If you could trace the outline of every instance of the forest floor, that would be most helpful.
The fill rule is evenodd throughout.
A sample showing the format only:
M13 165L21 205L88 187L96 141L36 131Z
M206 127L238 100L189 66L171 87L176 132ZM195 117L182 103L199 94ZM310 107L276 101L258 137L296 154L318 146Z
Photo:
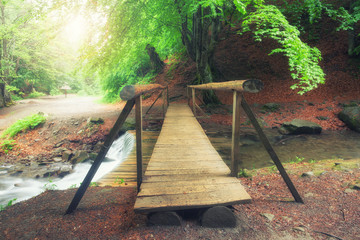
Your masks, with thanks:
M295 163L285 165L290 175L306 204L294 203L288 190L277 172L270 168L257 169L248 177L239 178L252 198L252 203L232 206L238 222L237 228L226 228L214 229L201 227L193 217L188 216L181 227L146 226L146 216L133 213L133 206L137 192L132 188L92 187L88 190L78 208L73 214L63 215L76 190L72 189L61 191L47 191L36 197L13 205L0 212L0 233L4 239L347 239L360 239L360 227L358 221L360 217L360 197L358 187L360 176L359 159L339 163L336 159L314 163ZM270 40L255 44L247 34L241 36L234 34L221 41L215 54L217 67L222 75L222 80L257 78L264 82L266 88L259 94L244 94L257 116L263 120L266 127L277 128L281 123L297 118L314 121L327 130L343 130L347 127L336 117L343 105L354 101L359 102L360 82L357 60L346 57L346 34L339 33L335 34L324 27L321 38L328 40L315 43L323 55L322 67L327 75L326 84L303 96L298 95L289 88L292 84L285 57L278 55L268 56L269 50L275 45ZM81 110L76 110L72 113L68 105L60 115L48 114L52 117L40 128L22 134L16 139L18 143L15 149L8 154L1 153L0 158L2 163L13 163L30 155L40 155L44 158L51 158L55 150L53 146L65 139L69 140L62 146L73 149L82 148L103 141L124 103L96 108L97 104L92 103L79 108L90 112L78 114ZM196 69L191 61L173 60L156 79L157 83L168 84L171 102L186 102L186 85L193 82ZM218 96L225 105L203 109L210 115L210 120L201 120L207 125L222 127L231 125L231 110L232 95L219 92ZM84 129L88 116L102 117L106 122L87 133L80 136L78 132ZM281 106L278 112L262 112L262 105L269 102L277 103ZM23 110L16 109L1 116L1 120L13 115ZM322 170L313 176L301 177L302 173L315 170ZM148 106L157 98L155 93L143 102ZM144 128L160 128L161 122L154 124L147 122ZM246 118L242 115L242 121L246 127ZM29 100L28 105L39 100Z

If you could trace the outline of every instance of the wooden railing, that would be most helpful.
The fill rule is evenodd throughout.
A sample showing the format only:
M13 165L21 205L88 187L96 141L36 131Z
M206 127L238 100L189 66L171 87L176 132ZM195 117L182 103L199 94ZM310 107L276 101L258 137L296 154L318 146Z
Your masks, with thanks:
M158 84L152 84L148 85L129 85L124 87L119 95L122 99L127 101L126 104L106 139L102 147L90 169L87 174L76 193L66 212L66 214L72 213L77 207L82 198L106 155L113 142L118 135L119 131L125 122L133 108L135 105L136 135L136 145L137 167L137 186L139 191L143 176L142 149L142 125L143 121L142 106L142 95L147 93L151 93L157 90L163 90L160 94L165 95L164 92L168 88ZM163 115L165 115L165 101L163 104Z
M211 83L199 85L189 85L188 88L191 89L191 101L189 97L189 106L192 101L192 107L195 117L197 116L196 109L201 109L196 103L196 89L203 90L212 90L233 92L233 109L232 132L231 159L231 176L237 177L238 173L239 158L240 152L239 143L240 145L240 107L242 107L258 134L260 139L266 150L275 164L281 175L288 187L296 202L304 203L284 168L277 155L263 131L250 107L243 96L243 92L256 93L260 92L263 88L263 84L260 80L254 79L250 79L248 80L240 80L217 83Z

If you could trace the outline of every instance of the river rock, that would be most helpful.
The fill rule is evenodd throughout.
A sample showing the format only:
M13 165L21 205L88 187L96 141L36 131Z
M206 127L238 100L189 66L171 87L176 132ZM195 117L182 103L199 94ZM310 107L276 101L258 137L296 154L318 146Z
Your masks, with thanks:
M124 132L131 130L135 130L135 128L136 122L134 118L128 118L123 125L121 129Z
M75 164L80 163L88 159L89 159L89 154L85 151L77 150L71 160L72 163Z
M70 160L73 154L70 150L67 150L63 152L62 155L62 160L66 162Z
M276 103L268 103L264 105L263 105L262 109L268 112L276 112L280 107L280 105Z
M290 122L284 122L280 130L280 133L285 134L320 134L322 130L322 127L316 123L310 121L299 119L295 119Z
M105 121L101 118L100 117L96 118L94 117L90 117L87 121L87 123L98 124L103 124L104 122Z
M339 119L345 123L349 128L355 131L360 132L360 107L358 106L354 106L356 107L345 107L343 111L341 111L338 115Z

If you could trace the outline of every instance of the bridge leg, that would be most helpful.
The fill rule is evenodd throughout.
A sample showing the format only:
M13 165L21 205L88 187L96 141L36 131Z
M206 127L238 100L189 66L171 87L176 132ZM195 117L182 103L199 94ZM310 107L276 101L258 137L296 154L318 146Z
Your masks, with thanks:
M135 103L135 100L129 100L122 111L117 120L106 139L103 145L94 162L88 172L81 185L77 191L75 195L66 212L66 214L72 213L77 207L82 198L101 164L113 142L117 136L120 129L124 123L127 117L130 113Z
M135 106L136 132L136 146L137 166L137 187L138 193L140 190L140 186L142 182L143 174L142 152L142 128L143 130L142 123L142 97L140 94L135 100Z
M249 119L257 132L262 143L275 164L280 173L280 174L287 185L296 202L303 203L304 203L302 199L287 173L274 150L255 117L251 109L247 103L244 97L242 96L241 106L242 106Z
M232 131L232 139L231 160L231 176L236 177L237 177L238 173L239 158L240 150L239 146L240 140L240 110L241 102L240 93L234 90L233 95L233 110Z

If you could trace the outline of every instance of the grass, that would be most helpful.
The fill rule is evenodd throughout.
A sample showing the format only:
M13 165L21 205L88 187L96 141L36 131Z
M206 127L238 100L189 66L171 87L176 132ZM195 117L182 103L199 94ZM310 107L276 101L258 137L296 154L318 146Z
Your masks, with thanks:
M4 150L3 151L5 152L6 155L8 152L8 151L12 150L15 145L17 144L15 140L11 140L7 139L5 140L0 144L0 148Z
M0 205L0 211L2 211L6 208L12 205L13 205L13 203L18 199L15 198L11 200L5 205Z
M2 133L1 138L12 138L18 134L18 133L27 131L29 129L33 129L46 121L46 117L42 114L38 113L40 114L34 114L24 118L17 121L9 127Z

